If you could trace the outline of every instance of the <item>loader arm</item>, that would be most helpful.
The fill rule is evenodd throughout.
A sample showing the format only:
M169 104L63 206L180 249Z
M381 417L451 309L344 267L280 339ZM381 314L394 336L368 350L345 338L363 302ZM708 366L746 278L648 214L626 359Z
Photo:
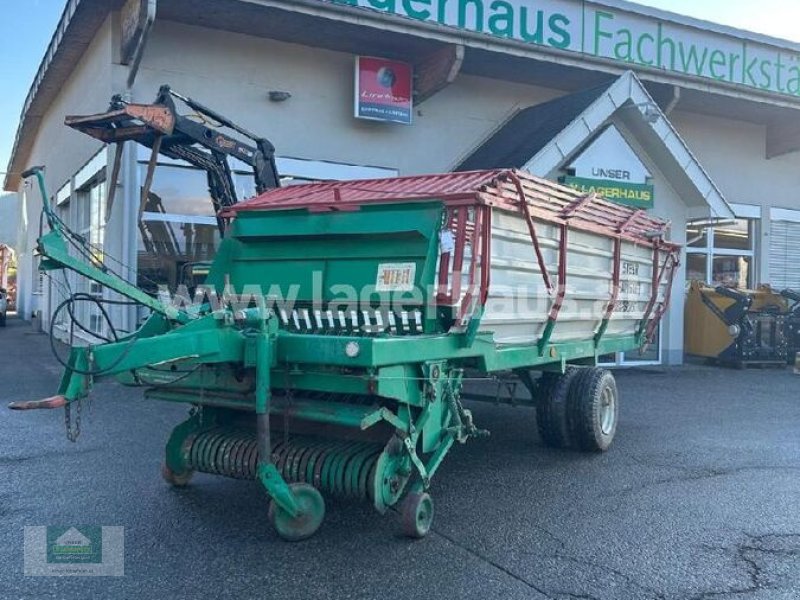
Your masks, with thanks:
M185 161L206 173L209 193L216 213L239 202L229 157L247 165L252 173L256 194L281 186L275 158L275 149L270 141L251 132L210 108L171 89L168 85L163 85L153 104L137 104L128 102L118 95L113 97L108 111L100 114L66 116L65 125L106 143L118 145L118 158L122 142L133 141L150 149L152 153L142 195L142 204L146 201L159 154L175 160ZM109 205L113 200L118 166L114 167L109 193ZM180 114L176 106L176 99L192 110L191 114ZM225 221L221 218L217 220L220 233L224 235ZM226 130L234 132L238 137L229 134Z

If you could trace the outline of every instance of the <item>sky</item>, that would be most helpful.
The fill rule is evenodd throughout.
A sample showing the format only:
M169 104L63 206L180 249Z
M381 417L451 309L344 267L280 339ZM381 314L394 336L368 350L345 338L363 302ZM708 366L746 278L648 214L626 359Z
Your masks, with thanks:
M22 107L33 79L67 0L0 0L0 172L5 171L10 157Z
M67 0L0 0L0 172L4 171L10 156L22 106L33 78ZM686 0L639 0L638 3L735 27L800 42L800 0Z

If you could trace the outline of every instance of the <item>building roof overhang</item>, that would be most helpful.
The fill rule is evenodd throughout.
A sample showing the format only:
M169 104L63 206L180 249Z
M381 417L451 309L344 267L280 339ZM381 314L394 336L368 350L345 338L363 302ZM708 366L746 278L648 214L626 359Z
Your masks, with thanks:
M505 167L521 167L540 177L554 177L572 161L609 123L619 122L635 137L637 142L674 189L686 206L688 218L734 218L734 214L721 192L636 75L629 71L610 84L558 98L520 111L496 131L477 149L459 165L458 170Z
M444 48L458 46L465 48L461 73L527 83L568 91L572 91L603 83L623 74L631 66L619 62L420 21L375 10L324 0L158 0L158 19L162 19L356 54L375 54L409 61L419 66ZM660 69L637 66L638 77L647 87L651 95L664 107L675 97L674 88L681 88L680 107L688 111L739 119L766 125L768 137L767 157L777 156L800 149L800 99L736 85L666 72ZM109 13L120 9L125 0L67 0L64 11L26 99L4 187L14 191L19 185L18 172L24 169L42 117ZM636 13L739 38L746 42L769 44L800 54L800 45L700 21L618 0L591 0L596 4Z

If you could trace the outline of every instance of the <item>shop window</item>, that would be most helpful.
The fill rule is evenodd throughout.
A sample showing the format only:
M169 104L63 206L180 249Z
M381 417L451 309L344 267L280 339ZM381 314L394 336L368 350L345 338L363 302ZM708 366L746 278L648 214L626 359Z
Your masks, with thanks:
M106 200L105 167L81 187L76 190L76 204L72 229L83 237L89 244L89 251L96 262L100 263L104 262L104 251L106 219ZM75 318L83 326L93 332L103 335L105 326L100 310L97 306L89 302L78 302L75 306ZM103 289L101 285L82 276L77 276L73 281L72 287L74 291L88 294L100 300L103 296Z
M686 236L687 242L687 247L694 248L706 248L708 245L708 229L704 227L698 227L690 225L687 226L687 232Z
M714 238L713 247L716 249L727 249L752 251L753 247L753 221L746 219L737 219L731 224L713 228Z
M711 282L715 285L721 285L727 287L746 288L752 286L751 270L752 256L713 256L712 273Z
M722 285L729 287L747 288L755 285L754 268L755 245L754 240L758 219L744 218L737 218L733 222L713 227L696 228L691 225L687 226L687 237L686 276L687 280L699 280L714 285Z
M174 292L182 284L191 287L195 282L192 274L194 265L212 260L219 245L220 239L205 172L192 167L186 162L159 157L149 194L140 208L137 262L137 286L150 293L156 294L161 285ZM355 178L386 177L397 175L396 169L350 165L338 163L279 157L277 161L283 186L322 180ZM252 169L231 157L230 161L237 197L240 201L256 194ZM140 148L139 183L145 180L149 153Z
M696 280L705 281L707 280L708 262L708 257L706 254L692 253L687 253L686 262L686 277L688 281Z
M140 210L137 267L137 285L150 293L156 293L159 286L166 285L171 291L186 281L186 270L196 263L210 261L213 257L220 241L219 233L205 173L197 169L170 165L160 165L155 171L151 189ZM143 182L147 166L141 165L141 177Z

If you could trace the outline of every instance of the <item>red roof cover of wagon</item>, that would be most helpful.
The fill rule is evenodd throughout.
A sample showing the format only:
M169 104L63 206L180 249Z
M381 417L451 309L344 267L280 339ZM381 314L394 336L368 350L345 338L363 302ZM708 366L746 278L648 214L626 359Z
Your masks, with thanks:
M225 209L220 216L233 218L238 212L298 209L320 212L356 210L363 205L437 200L449 205L465 205L484 204L518 212L522 207L520 197L524 195L532 218L556 224L568 224L570 228L593 231L613 237L617 235L650 245L654 239L661 238L668 232L669 223L649 215L645 211L610 202L594 194L583 194L575 189L536 177L524 171L511 169L486 170L362 180L317 182L274 189Z

